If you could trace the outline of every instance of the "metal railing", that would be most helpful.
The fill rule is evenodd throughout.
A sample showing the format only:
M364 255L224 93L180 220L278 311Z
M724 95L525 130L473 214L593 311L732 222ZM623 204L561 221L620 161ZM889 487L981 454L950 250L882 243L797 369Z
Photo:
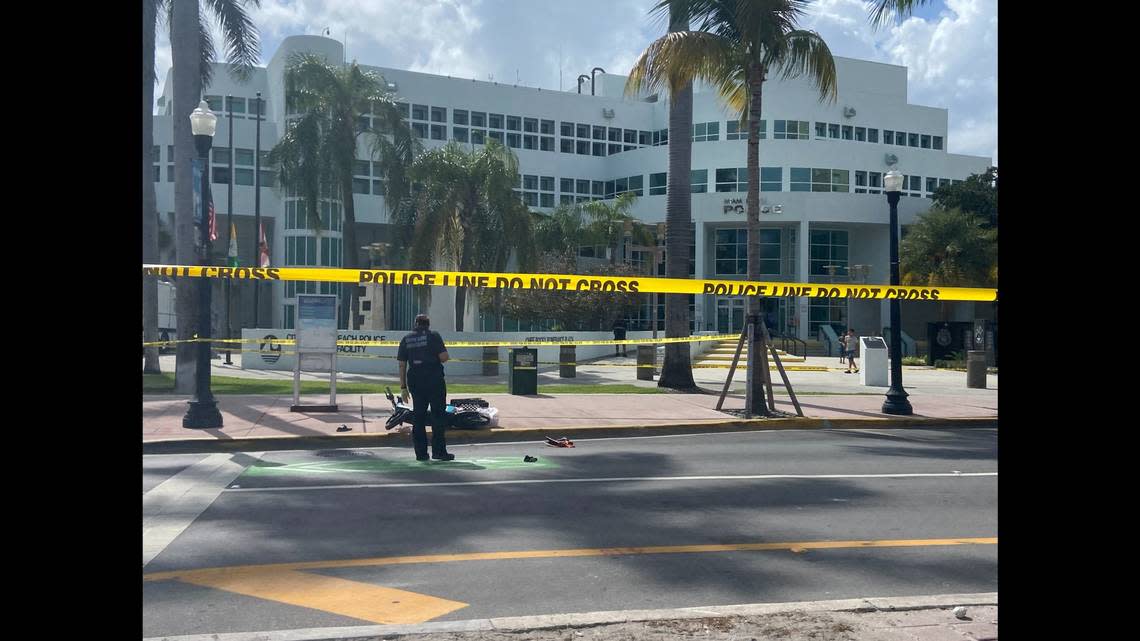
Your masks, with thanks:
M781 334L773 337L773 341L781 341L781 350L794 356L807 357L807 345L806 341L790 335ZM801 353L797 355L796 350L797 342L801 347ZM788 347L790 343L791 348Z

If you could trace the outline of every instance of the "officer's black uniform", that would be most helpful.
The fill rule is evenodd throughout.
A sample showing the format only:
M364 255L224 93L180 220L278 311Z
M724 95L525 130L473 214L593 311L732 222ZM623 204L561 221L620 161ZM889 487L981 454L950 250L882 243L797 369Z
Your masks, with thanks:
M423 327L402 338L398 349L397 360L407 362L407 384L413 400L413 443L417 459L427 459L426 417L429 404L432 416L432 453L434 458L445 458L447 454L445 438L447 419L445 409L446 388L443 365L439 360L439 354L447 350L439 333Z
M626 338L627 327L623 318L617 318L613 325L613 331L615 340L625 340ZM626 347L624 344L620 345L615 344L615 355L626 356Z

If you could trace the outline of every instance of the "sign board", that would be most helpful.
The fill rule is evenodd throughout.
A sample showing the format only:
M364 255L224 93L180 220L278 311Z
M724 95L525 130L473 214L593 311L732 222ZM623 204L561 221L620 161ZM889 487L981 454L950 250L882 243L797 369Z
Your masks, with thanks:
M864 349L888 349L883 339L879 337L864 337L862 340Z
M311 351L335 352L337 338L336 313L337 295L321 295L299 294L297 298L296 316L297 342L297 352L313 352Z

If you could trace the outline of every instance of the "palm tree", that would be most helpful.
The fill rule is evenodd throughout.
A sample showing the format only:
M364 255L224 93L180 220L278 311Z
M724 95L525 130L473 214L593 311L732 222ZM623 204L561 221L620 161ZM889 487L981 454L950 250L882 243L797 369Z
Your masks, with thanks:
M590 221L586 227L587 233L596 241L606 246L609 254L610 265L616 264L623 235L626 228L634 224L635 220L629 213L638 196L630 192L624 192L611 201L600 200L581 203L580 208L587 216Z
M666 82L675 86L681 78L704 80L713 85L729 107L741 113L741 123L748 125L747 162L748 280L760 280L759 249L759 126L762 110L762 89L769 72L777 72L784 79L806 76L817 86L821 101L837 97L837 83L834 59L822 38L816 32L797 29L797 20L803 15L808 2L801 0L693 0L686 6L691 18L701 20L700 30L672 32L652 43L637 61L628 79L632 86L651 90ZM750 317L762 314L760 297L750 297L748 307ZM757 375L753 380L752 400L763 403L760 391L763 377ZM761 362L758 353L749 353L750 368Z
M665 79L670 94L669 111L669 134L666 212L666 276L670 278L689 278L689 247L693 244L691 206L692 88L691 77L679 74ZM682 343L670 343L666 345L664 361L657 386L678 389L692 389L696 387L692 374L689 345ZM690 334L688 294L665 294L666 337L684 337ZM686 32L689 28L689 15L694 8L689 0L662 0L651 12L668 13L670 33ZM626 89L629 94L636 94L643 83L643 75L636 78L631 74Z
M176 259L179 264L187 265L196 263L191 161L196 155L188 116L197 105L211 77L215 50L208 26L203 17L199 0L153 0L156 14L162 9L168 10L172 59L173 105L173 138L175 154L175 227ZM246 10L249 5L260 7L260 0L210 0L204 4L222 28L230 71L237 78L245 77L259 59L258 34ZM175 393L192 393L194 389L194 374L197 351L193 343L179 343L176 352ZM196 326L196 296L182 295L177 297L176 313L179 339L191 338ZM145 164L150 165L150 150L153 140L149 141L144 128ZM143 225L145 230L154 214L147 209L144 195ZM153 81L144 67L144 97L148 92L145 88L149 83L153 91ZM148 119L151 106L148 102L145 107ZM144 30L151 28L144 20ZM144 230L144 239L151 237ZM144 44L148 41L144 32Z
M355 62L347 66L330 64L320 54L294 54L284 71L287 111L302 115L287 126L285 134L269 154L269 162L278 168L281 188L296 192L301 198L311 224L319 231L322 224L319 214L320 199L327 194L339 199L343 207L343 267L353 269L359 265L355 226L356 220L352 186L359 136L367 136L370 157L379 157L385 183L385 206L391 211L407 192L405 175L419 146L381 75L363 69ZM351 328L355 329L356 287L348 287L347 305ZM368 126L370 110L376 125Z
M875 0L872 7L870 19L873 26L878 27L885 25L894 15L903 16L910 15L917 6L926 5L928 0Z
M155 76L154 66L157 11L155 0L143 0L143 60L142 64L143 96L142 123L143 129L141 158L143 177L142 212L143 263L156 263L158 255L158 240L156 195L152 175L152 166L160 160L153 157L153 107ZM155 277L144 277L142 281L143 321L143 342L152 342L158 339L157 284ZM143 373L161 373L157 347L144 348Z
M415 160L409 177L419 186L409 206L399 208L393 219L411 232L409 257L412 268L429 269L437 256L460 271L502 271L513 253L522 269L530 268L535 258L532 216L518 195L512 191L519 181L517 157L508 149L492 139L482 150L467 151L454 141L442 147L424 153ZM467 288L457 286L455 300L455 331L463 331Z
M998 277L997 261L998 255L997 228L987 228L985 220L972 213L955 208L946 209L936 205L924 214L920 214L915 222L907 228L907 236L899 243L901 283L905 285L930 286L997 287ZM940 306L943 321L948 317L949 307L944 300Z

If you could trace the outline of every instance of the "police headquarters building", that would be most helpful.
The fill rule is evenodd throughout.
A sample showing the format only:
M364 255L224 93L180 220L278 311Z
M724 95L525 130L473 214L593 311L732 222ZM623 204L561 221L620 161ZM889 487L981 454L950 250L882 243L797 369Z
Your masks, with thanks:
M763 281L880 284L889 282L888 207L883 189L883 174L894 166L906 176L898 212L904 228L930 207L934 189L988 169L990 158L948 153L947 109L908 104L906 67L837 57L838 100L820 103L817 90L804 80L766 82L760 136L760 269ZM549 211L557 204L612 198L626 191L638 195L631 214L650 226L665 220L669 101L665 94L624 97L625 76L602 72L566 92L366 66L384 77L418 138L427 149L455 141L473 148L498 139L517 155L521 175L517 191L532 210ZM341 266L343 218L338 200L322 201L323 231L312 232L296 200L280 189L263 159L286 125L283 73L291 53L315 51L336 62L345 58L341 42L320 36L286 37L266 68L258 68L247 83L236 83L219 64L205 98L219 118L211 158L211 185L219 221L219 248L223 254L230 182L242 265L254 263L255 93L262 94L260 210L274 266ZM746 132L709 87L696 86L693 97L691 273L697 278L744 279L747 273ZM889 301L805 298L767 298L765 312L775 331L808 340L852 326L861 334L878 334L889 322ZM361 266L393 267L382 252L363 249L381 247L392 238L378 167L361 136L353 185ZM154 176L161 229L173 230L172 118L189 114L172 114L169 73L154 125ZM352 328L407 329L417 311L407 287L368 287ZM334 283L262 283L260 327L291 328L298 293L333 293ZM926 321L993 318L990 303L903 302L904 332L924 338ZM739 332L744 321L744 298L709 294L691 297L693 331ZM436 330L454 329L450 287L433 295L430 313ZM469 296L465 328L494 329L494 319ZM624 247L625 258L650 271L652 248ZM605 247L580 247L580 267L605 260ZM241 304L245 328L253 322L248 285L242 285ZM645 328L652 313L647 302L630 323ZM229 145L229 111L234 112L232 150ZM655 313L663 330L663 301ZM513 326L508 319L504 329L540 329ZM663 261L653 271L664 276Z

